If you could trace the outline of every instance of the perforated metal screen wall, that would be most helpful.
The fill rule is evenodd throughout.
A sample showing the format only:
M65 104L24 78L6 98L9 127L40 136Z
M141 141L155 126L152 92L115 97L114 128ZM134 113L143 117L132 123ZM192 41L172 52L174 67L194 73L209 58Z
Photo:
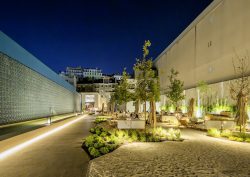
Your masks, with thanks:
M80 111L80 94L71 91L56 83L24 65L4 54L0 51L0 125L5 124L33 119L48 116L52 114L60 114L73 112Z

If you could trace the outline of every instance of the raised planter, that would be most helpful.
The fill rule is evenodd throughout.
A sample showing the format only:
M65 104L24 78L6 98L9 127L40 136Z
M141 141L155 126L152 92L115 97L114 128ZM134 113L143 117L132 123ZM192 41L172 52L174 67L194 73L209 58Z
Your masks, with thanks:
M118 119L117 124L118 129L144 129L145 127L145 121L143 120L119 120Z
M161 122L165 122L171 124L178 125L179 123L179 122L175 116L162 116L161 120L163 121Z
M226 121L220 120L222 121L218 120L207 120L206 122L205 120L205 125L206 129L214 128L221 129L234 129L235 127L235 122L233 121Z

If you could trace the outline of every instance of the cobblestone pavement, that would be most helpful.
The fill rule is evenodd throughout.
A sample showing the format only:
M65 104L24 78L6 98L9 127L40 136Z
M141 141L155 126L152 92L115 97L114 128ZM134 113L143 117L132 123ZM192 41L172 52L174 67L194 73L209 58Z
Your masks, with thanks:
M148 177L161 176L187 176L191 177L195 176L200 177L206 177L215 176L224 177L228 176L237 177L243 177L250 176L250 143L242 143L209 137L203 132L187 129L183 129L182 134L185 139L183 142L173 142L151 143L135 143L124 145L113 152L93 160L89 163L88 176L90 177L107 176L118 177L123 177L127 176L132 177L143 177L150 176Z

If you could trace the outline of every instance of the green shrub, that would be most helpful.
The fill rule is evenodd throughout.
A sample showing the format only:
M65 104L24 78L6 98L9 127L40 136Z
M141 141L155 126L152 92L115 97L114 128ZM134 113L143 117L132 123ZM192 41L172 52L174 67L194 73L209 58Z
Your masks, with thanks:
M236 136L245 140L247 138L249 138L249 135L245 133L238 133Z
M117 144L109 144L105 146L109 149L109 153L110 152L116 149L118 146Z
M104 141L109 142L111 141L110 135L109 137L108 135L104 137Z
M115 144L117 144L119 142L119 138L112 134L110 137L110 143Z
M91 128L90 131L91 133L95 133L95 128Z
M231 131L226 129L227 130L223 130L221 134L222 137L227 137L227 138L231 136L232 136L232 132Z
M93 146L94 142L95 144L95 137L91 135L89 136L85 139L85 145L86 147L90 147Z
M220 131L219 130L215 128L212 128L208 130L207 133L208 136L216 137L220 137Z
M237 139L237 137L233 136L229 136L228 140L229 138L229 140L236 141Z
M122 138L124 135L124 131L122 130L117 130L115 133L115 134L118 138Z
M101 131L98 127L98 129L96 129L95 133L98 135L102 134L101 133Z
M181 137L181 133L179 129L176 129L175 132L176 140L179 140Z
M101 156L100 152L96 149L94 148L92 148L90 152L89 152L91 156L96 158L97 157Z
M157 128L153 130L153 134L163 137L166 136L167 133L166 129L161 128L163 127L157 127Z
M123 139L126 140L130 138L129 133L129 131L127 130L122 130L123 132Z
M102 147L101 146L100 151L102 154L106 154L109 153L109 148L107 147Z
M94 147L93 148L92 146L88 148L89 154L91 150L92 151Z
M161 140L160 136L154 136L153 138L153 142L160 142Z
M240 142L244 142L244 139L239 137L238 138L237 136L236 141Z
M107 136L107 132L103 131L100 135L102 137L106 137Z
M250 138L246 138L245 142L246 142L250 143Z
M147 138L146 140L146 136L145 133L141 133L140 132L139 137L140 142L146 142Z
M147 140L149 142L154 142L154 136L152 135L148 135Z
M104 146L105 146L105 144L101 142L98 142L94 144L94 148L98 149Z
M98 116L94 122L94 123L98 124L104 122L108 121L107 120L107 117L103 116Z
M132 141L138 141L138 135L136 130L135 130L131 132L131 137Z
M166 138L169 140L173 141L176 140L180 139L181 133L180 135L180 130L179 129L175 129L172 128L168 129Z

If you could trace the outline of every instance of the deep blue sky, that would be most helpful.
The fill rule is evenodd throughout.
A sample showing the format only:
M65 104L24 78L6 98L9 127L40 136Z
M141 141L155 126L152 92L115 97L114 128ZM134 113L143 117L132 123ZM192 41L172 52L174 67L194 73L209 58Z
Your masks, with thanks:
M41 0L28 1L22 0L13 1L9 0L1 1L0 20L0 29L27 50L55 71L63 70L68 66L98 67L102 69L104 73L112 73L121 72L125 66L131 73L135 59L141 57L142 53L142 45L146 39L151 40L150 56L154 58L164 50L213 0L87 0L76 1L72 0L65 1Z

